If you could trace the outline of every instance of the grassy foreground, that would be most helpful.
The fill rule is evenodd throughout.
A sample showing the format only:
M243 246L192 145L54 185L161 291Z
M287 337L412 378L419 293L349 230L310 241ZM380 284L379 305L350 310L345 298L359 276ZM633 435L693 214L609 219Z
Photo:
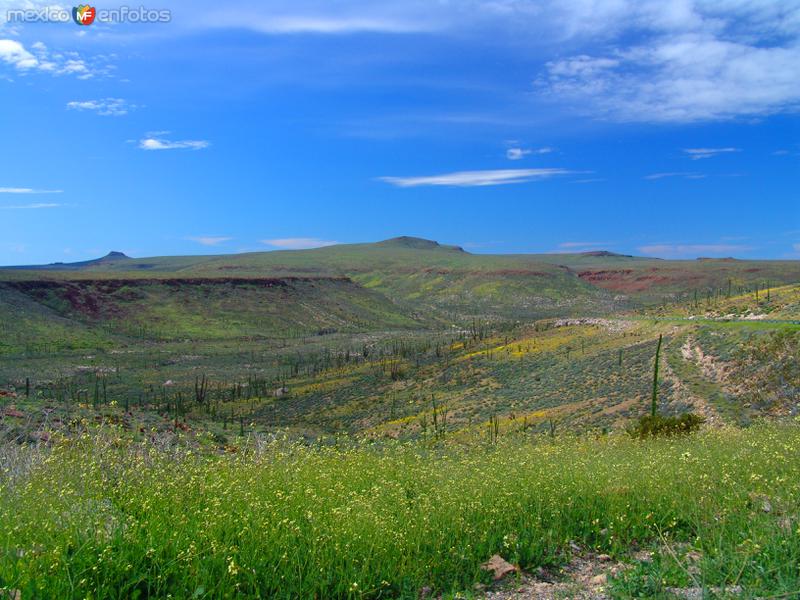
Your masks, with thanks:
M648 568L636 567L609 585L616 595L657 595L661 585L741 586L748 596L789 597L800 589L800 427L762 425L743 430L726 428L676 439L639 441L622 436L541 439L510 438L493 445L453 446L400 443L362 445L349 442L313 449L282 440L259 445L251 451L209 458L178 446L166 451L111 435L58 442L46 452L7 447L0 454L0 589L20 590L22 598L297 598L418 597L423 586L450 595L486 578L479 565L496 552L527 569L566 561L570 541L623 558L635 547L673 548L686 541L700 557L695 575L667 554Z

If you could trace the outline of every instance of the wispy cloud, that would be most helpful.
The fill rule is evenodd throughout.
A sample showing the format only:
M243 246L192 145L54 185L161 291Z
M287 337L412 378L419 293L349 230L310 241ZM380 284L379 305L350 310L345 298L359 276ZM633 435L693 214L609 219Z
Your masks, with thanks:
M0 209L5 210L17 210L40 209L57 208L63 205L56 203L30 203L32 204L20 205L14 205L0 206Z
M590 247L599 247L613 245L611 242L564 242L557 245L562 249L568 249Z
M429 176L401 177L380 177L379 180L398 187L441 186L468 187L475 187L523 183L572 173L568 170L555 168L542 168L538 169L505 169L495 170L465 171Z
M705 256L714 257L729 256L737 253L746 252L752 250L753 246L734 244L654 244L641 246L637 250L646 255L667 258L691 258Z
M206 148L210 146L210 142L203 140L186 140L174 141L165 139L159 136L171 133L166 131L164 132L153 132L139 141L139 148L143 150L153 151L154 150L162 150L185 149L198 150Z
M425 4L407 0L383 3L367 2L340 2L334 3L298 0L292 1L277 0L269 3L249 2L234 2L231 8L221 8L216 3L186 15L186 20L202 28L228 28L245 29L271 35L294 35L301 34L324 35L339 35L368 33L401 34L430 32L441 28L435 6L425 12Z
M519 160L528 155L534 154L538 155L547 154L553 152L553 148L547 147L533 149L517 147L512 147L507 149L506 156L509 160Z
M227 24L241 26L264 33L279 34L300 34L304 33L319 34L385 33L393 33L398 34L430 31L430 27L425 26L424 22L416 22L387 18L367 18L356 16L337 17L313 16L298 16L288 15L255 20L246 23L239 20ZM221 26L230 20L222 16L217 24ZM225 11L225 15L229 15L230 11Z
M642 177L646 180L656 180L673 177L677 177L689 179L703 179L707 177L706 175L701 173L685 172L663 172L659 173L655 173Z
M724 120L796 111L800 102L800 50L797 7L777 7L772 3L726 2L723 6L708 2L675 2L618 0L614 2L594 2L589 9L584 2L565 2L564 25L572 25L577 36L603 40L606 51L581 53L547 63L545 71L535 82L543 97L600 119L628 122L691 122ZM582 22L576 13L581 10L586 11Z
M189 236L185 239L196 242L205 246L216 246L233 239L232 237L207 235L208 236Z
M611 242L585 242L573 241L560 243L558 244L556 252L561 253L574 253L595 251L607 248L615 244Z
M14 253L24 253L27 251L28 245L26 244L14 242L0 242L0 248Z
M67 108L71 110L87 111L91 111L103 116L122 116L128 114L128 112L137 108L136 105L129 103L125 100L120 98L105 98L98 100L76 101L71 101L67 103Z
M505 244L505 241L487 241L483 242L464 242L459 245L465 249L480 249L485 248L492 247Z
M692 160L704 159L713 157L722 154L738 152L741 150L733 147L725 147L723 148L692 148L684 149L683 152L689 155Z
M46 190L30 188L16 187L0 187L0 194L4 193L9 194L45 194L62 193L62 190Z
M308 249L325 247L339 244L341 242L330 240L324 240L317 238L309 238L302 237L298 238L288 238L270 239L260 240L263 244L278 248L295 250L296 249Z

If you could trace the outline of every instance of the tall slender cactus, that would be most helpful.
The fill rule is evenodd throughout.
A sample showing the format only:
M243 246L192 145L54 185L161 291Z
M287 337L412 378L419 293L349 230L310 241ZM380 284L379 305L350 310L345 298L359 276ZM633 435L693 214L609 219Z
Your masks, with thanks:
M658 380L659 366L660 352L662 344L662 335L660 333L654 363L654 371L651 406L651 416L655 417L657 413L658 401Z

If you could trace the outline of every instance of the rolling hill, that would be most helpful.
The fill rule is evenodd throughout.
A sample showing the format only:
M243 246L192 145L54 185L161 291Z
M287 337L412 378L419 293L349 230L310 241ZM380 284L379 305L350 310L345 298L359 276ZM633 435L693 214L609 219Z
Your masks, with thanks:
M462 323L477 319L526 320L551 316L608 313L624 309L723 293L729 294L800 280L800 261L750 261L727 259L680 261L627 256L604 251L573 254L530 254L502 255L470 254L461 248L419 238L405 236L374 243L336 245L310 250L276 251L227 255L156 257L136 259L115 251L100 259L75 263L5 268L0 270L0 281L48 279L168 279L188 285L199 279L246 279L294 277L345 278L390 300L403 314L433 316L440 321Z
M222 278L189 278L151 279L19 279L0 283L0 317L8 337L18 337L27 331L27 344L68 339L80 339L90 332L94 338L104 339L111 335L160 340L183 339L201 340L276 337L339 331L359 331L387 328L416 328L423 325L383 296L342 277Z

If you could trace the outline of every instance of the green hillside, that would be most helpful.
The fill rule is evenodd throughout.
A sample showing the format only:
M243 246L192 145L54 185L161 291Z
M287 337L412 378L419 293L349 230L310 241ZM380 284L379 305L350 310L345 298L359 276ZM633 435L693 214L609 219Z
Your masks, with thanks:
M382 295L369 291L345 278L307 278L285 277L280 279L228 278L30 280L10 281L0 284L0 299L10 327L17 312L25 312L25 319L38 318L42 323L16 324L15 329L45 329L51 337L67 337L67 329L74 327L74 337L79 337L91 326L101 326L103 332L149 339L183 339L206 340L248 337L276 337L327 331L355 331L389 327L404 328L420 326L418 322L406 315Z

